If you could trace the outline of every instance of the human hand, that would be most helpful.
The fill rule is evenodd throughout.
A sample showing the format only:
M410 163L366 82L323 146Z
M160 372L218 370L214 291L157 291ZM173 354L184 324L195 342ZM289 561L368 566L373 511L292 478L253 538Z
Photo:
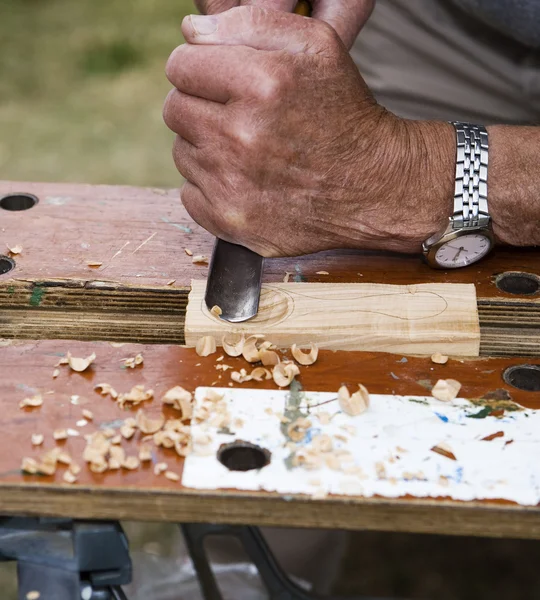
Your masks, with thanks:
M312 18L323 20L335 29L347 48L351 48L358 34L370 16L375 4L375 0L312 0L313 9ZM238 6L255 5L265 8L292 12L296 4L296 0L195 0L195 4L202 14L216 14Z
M441 227L441 215L449 217L449 206L438 211L433 199L436 187L449 180L428 168L426 152L439 168L446 161L452 186L454 142L451 125L441 125L450 135L450 155L438 156L438 148L443 148L444 131L438 131L435 145L428 124L403 121L378 106L334 30L325 23L291 14L252 7L239 7L214 16L187 16L182 25L187 43L174 50L167 64L167 76L175 88L167 98L163 115L167 124L177 135L173 154L177 168L187 181L181 191L182 201L193 219L216 236L248 247L264 256L296 255L334 248L381 248L417 252L421 242Z

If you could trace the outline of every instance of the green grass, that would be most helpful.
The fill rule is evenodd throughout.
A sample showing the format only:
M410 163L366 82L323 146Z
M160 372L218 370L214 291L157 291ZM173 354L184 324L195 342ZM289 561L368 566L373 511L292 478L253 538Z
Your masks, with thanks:
M164 65L171 51L182 42L180 27L183 16L195 10L190 0L2 0L0 8L0 179L130 184L137 185L178 185L180 180L171 158L172 135L164 125L161 116L163 101L170 87L164 75Z

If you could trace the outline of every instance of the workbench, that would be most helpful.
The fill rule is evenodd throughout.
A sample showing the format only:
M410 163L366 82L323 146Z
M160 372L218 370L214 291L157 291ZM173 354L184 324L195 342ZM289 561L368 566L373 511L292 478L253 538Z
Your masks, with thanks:
M183 347L186 305L191 279L205 279L208 266L194 263L185 250L210 257L214 238L192 221L180 203L178 190L144 189L126 187L0 182L0 240L5 247L23 246L19 254L0 249L0 395L2 399L0 471L0 515L68 516L75 519L137 520L379 530L540 539L540 509L503 502L458 502L445 499L324 498L286 497L264 492L196 491L154 474L151 466L96 474L83 467L76 484L64 484L60 475L39 477L20 473L21 457L36 455L51 444L52 430L73 427L83 408L92 408L93 420L84 429L85 433L124 417L111 400L96 393L93 386L104 381L123 391L138 383L154 390L156 399L176 384L190 390L216 383L215 357L199 357L192 348ZM342 383L362 382L372 393L423 394L422 381L447 376L461 381L463 397L477 397L505 388L514 401L531 408L540 408L540 370L526 367L515 380L522 390L502 379L508 367L540 363L540 250L500 247L479 264L460 271L435 271L426 266L419 257L380 252L338 251L290 259L266 260L265 282L282 282L286 272L293 281L348 283L473 283L476 288L480 326L480 358L453 360L451 375L445 365L433 364L429 358L370 352L321 351L316 364L302 371L301 383L304 389L335 392ZM75 356L98 355L93 367L82 373L63 371L53 379L54 366L68 350ZM181 476L183 459L170 450L160 449L160 459ZM20 409L18 401L39 391L45 395L42 407ZM143 354L144 368L121 369L121 358ZM64 442L72 455L83 453L83 435ZM40 450L31 445L31 435L40 432L49 438ZM160 401L148 407L149 414L162 412ZM256 383L260 389L276 388L272 381ZM88 404L72 404L73 395L88 400ZM240 358L227 361L240 369Z

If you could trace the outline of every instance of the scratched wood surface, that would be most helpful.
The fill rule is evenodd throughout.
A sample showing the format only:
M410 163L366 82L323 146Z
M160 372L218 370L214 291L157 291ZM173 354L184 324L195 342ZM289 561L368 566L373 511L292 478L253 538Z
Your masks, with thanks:
M0 349L0 514L68 515L72 517L167 521L204 521L283 526L326 527L540 538L540 508L525 508L501 502L463 503L443 500L337 498L314 501L304 497L282 497L266 493L213 492L206 493L185 489L180 484L155 475L150 465L134 471L115 471L95 475L84 467L76 485L62 484L62 468L53 476L22 475L19 469L22 456L40 457L44 450L54 446L52 430L70 427L84 434L106 426L115 426L131 412L119 410L116 403L94 391L94 384L108 382L121 392L141 383L154 389L156 399L145 404L148 415L162 412L161 395L172 386L180 384L191 390L200 385L222 385L229 378L215 368L217 355L201 358L191 349L176 346L127 344L117 348L105 342L46 341L28 342L20 341L4 342ZM504 383L501 372L510 365L520 364L524 360L499 358L450 361L447 365L436 365L426 358L403 358L392 354L322 351L316 365L302 369L300 380L306 390L335 391L341 383L364 382L373 393L426 394L426 381L451 376L462 382L464 397L474 398L504 387L516 401L529 407L540 408L540 393L519 391ZM52 378L53 366L68 349L76 356L85 356L94 351L98 358L87 372L76 373L63 366L57 379ZM170 470L182 474L182 459L169 450L155 450L153 462L166 461ZM79 462L85 443L81 435L60 443ZM19 409L20 399L39 391L44 395L44 404L38 408ZM123 369L121 359L142 351L145 364L134 369ZM85 426L76 426L84 408L90 409L95 418ZM42 449L31 446L31 433L42 433L46 438ZM122 443L128 454L135 454L139 442L136 438ZM84 404L74 405L69 399L76 394ZM244 360L227 358L228 363L240 366ZM259 387L273 387L270 382L255 384Z
M105 340L135 340L142 343L183 343L185 309L191 280L206 278L207 266L193 264L183 249L188 248L196 255L210 256L214 239L192 221L180 203L177 190L145 189L124 187L12 182L0 182L0 196L21 192L33 193L40 199L36 207L23 211L0 210L0 254L8 255L6 246L22 245L24 251L12 257L16 267L0 276L0 337L33 339L58 338ZM361 282L403 284L426 283L474 283L477 291L482 355L540 355L540 250L500 248L478 265L466 269L446 272L432 270L417 257L380 252L338 251L290 259L267 260L265 270L265 282L281 282L287 272L291 281L328 282ZM497 288L496 279L507 272L528 273L528 295L507 293ZM101 267L88 267L88 262L102 263Z

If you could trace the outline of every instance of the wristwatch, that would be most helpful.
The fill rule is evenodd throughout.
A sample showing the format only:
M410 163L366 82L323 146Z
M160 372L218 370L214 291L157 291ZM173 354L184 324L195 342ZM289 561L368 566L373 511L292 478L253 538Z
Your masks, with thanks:
M424 256L430 266L435 268L446 269L460 268L473 264L488 254L494 245L494 239L488 206L487 189L488 159L489 146L487 129L483 126L459 122L452 122L456 132L457 144L456 173L454 199L454 210L445 229L435 234L423 243Z

